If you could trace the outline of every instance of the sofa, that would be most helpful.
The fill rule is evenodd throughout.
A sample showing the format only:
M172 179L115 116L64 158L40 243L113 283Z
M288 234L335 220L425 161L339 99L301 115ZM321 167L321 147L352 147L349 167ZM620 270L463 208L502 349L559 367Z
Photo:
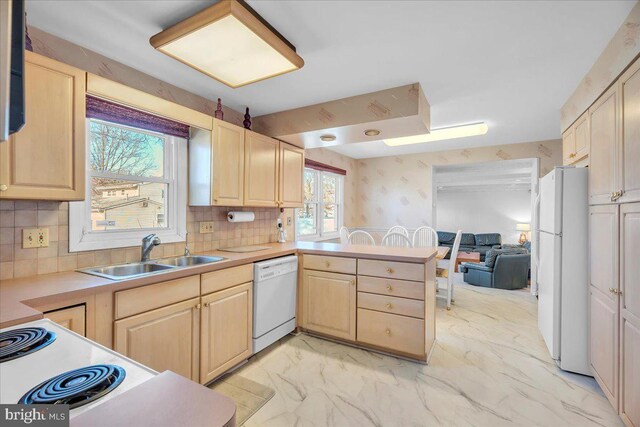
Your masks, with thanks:
M459 251L464 252L480 252L480 261L484 261L487 251L495 247L499 247L502 243L501 235L497 233L474 234L470 233L462 233ZM441 231L437 231L439 246L444 246L452 248L456 235L454 232ZM444 259L449 259L451 255L451 251L449 251Z
M485 261L478 263L473 263L465 262L460 264L459 271L463 273L465 282L472 285L503 289L519 289L528 286L531 257L529 252L526 247L513 245L506 246L502 248L493 248L486 252Z

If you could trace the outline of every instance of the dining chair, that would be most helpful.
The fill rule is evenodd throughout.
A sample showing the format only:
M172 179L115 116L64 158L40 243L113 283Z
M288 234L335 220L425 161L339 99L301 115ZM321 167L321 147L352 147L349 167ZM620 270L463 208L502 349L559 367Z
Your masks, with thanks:
M400 232L388 232L383 238L381 244L382 246L397 247L412 247L411 240L407 236Z
M392 227L388 230L387 234L397 232L402 234L406 236L407 237L409 237L409 233L407 229L405 227L398 225Z
M439 289L439 284L443 282L446 286L446 295L442 295L438 294L437 297L444 298L446 299L446 309L450 311L453 298L453 284L456 261L460 245L462 230L458 230L456 234L449 261L448 268L436 268L436 281L437 289Z
M434 247L438 246L438 236L436 230L430 227L426 226L422 226L415 230L413 236L412 243L413 247Z
M365 245L371 245L375 246L375 239L368 232L361 230L357 230L350 233L348 239L348 244Z
M339 231L340 241L341 244L348 244L349 240L349 231L347 227L343 226L342 226Z

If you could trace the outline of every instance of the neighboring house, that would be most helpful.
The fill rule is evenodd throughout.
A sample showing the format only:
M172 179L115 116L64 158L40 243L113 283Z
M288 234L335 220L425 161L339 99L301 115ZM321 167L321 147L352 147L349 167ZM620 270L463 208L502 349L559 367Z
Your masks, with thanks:
M159 227L165 226L165 183L124 183L95 188L100 195L92 199L91 210L92 230L106 230Z

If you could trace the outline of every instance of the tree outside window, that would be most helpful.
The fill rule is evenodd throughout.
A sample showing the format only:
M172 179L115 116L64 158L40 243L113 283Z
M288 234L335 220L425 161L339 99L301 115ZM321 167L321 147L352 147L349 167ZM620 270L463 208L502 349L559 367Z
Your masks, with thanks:
M341 209L343 201L342 196L342 189L343 177L337 174L306 168L303 179L304 195L304 207L297 210L297 235L303 239L328 238L336 237L342 224L342 218Z

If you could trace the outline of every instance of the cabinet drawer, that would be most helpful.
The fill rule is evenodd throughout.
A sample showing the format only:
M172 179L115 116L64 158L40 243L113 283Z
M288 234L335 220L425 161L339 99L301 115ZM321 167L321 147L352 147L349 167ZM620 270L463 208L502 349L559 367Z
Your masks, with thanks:
M200 293L200 275L193 276L146 286L118 292L115 293L115 319L119 319L152 310L195 297L199 297Z
M391 279L387 279L367 276L358 276L357 287L359 291L377 294L424 300L425 288L424 283Z
M424 319L424 301L404 298L400 298L389 296L360 292L358 292L357 301L358 308L361 308L419 318Z
M389 278L394 278L407 280L424 282L425 278L425 268L424 264L418 264L399 262L359 259L358 262L358 273L364 275Z
M304 255L303 260L305 270L306 269L325 271L350 274L356 274L356 259L330 256L308 255Z
M208 273L202 275L202 295L204 295L238 285L253 281L253 263Z
M425 347L424 320L392 314L385 313L359 308L357 311L357 341L400 352L423 357L425 353Z

